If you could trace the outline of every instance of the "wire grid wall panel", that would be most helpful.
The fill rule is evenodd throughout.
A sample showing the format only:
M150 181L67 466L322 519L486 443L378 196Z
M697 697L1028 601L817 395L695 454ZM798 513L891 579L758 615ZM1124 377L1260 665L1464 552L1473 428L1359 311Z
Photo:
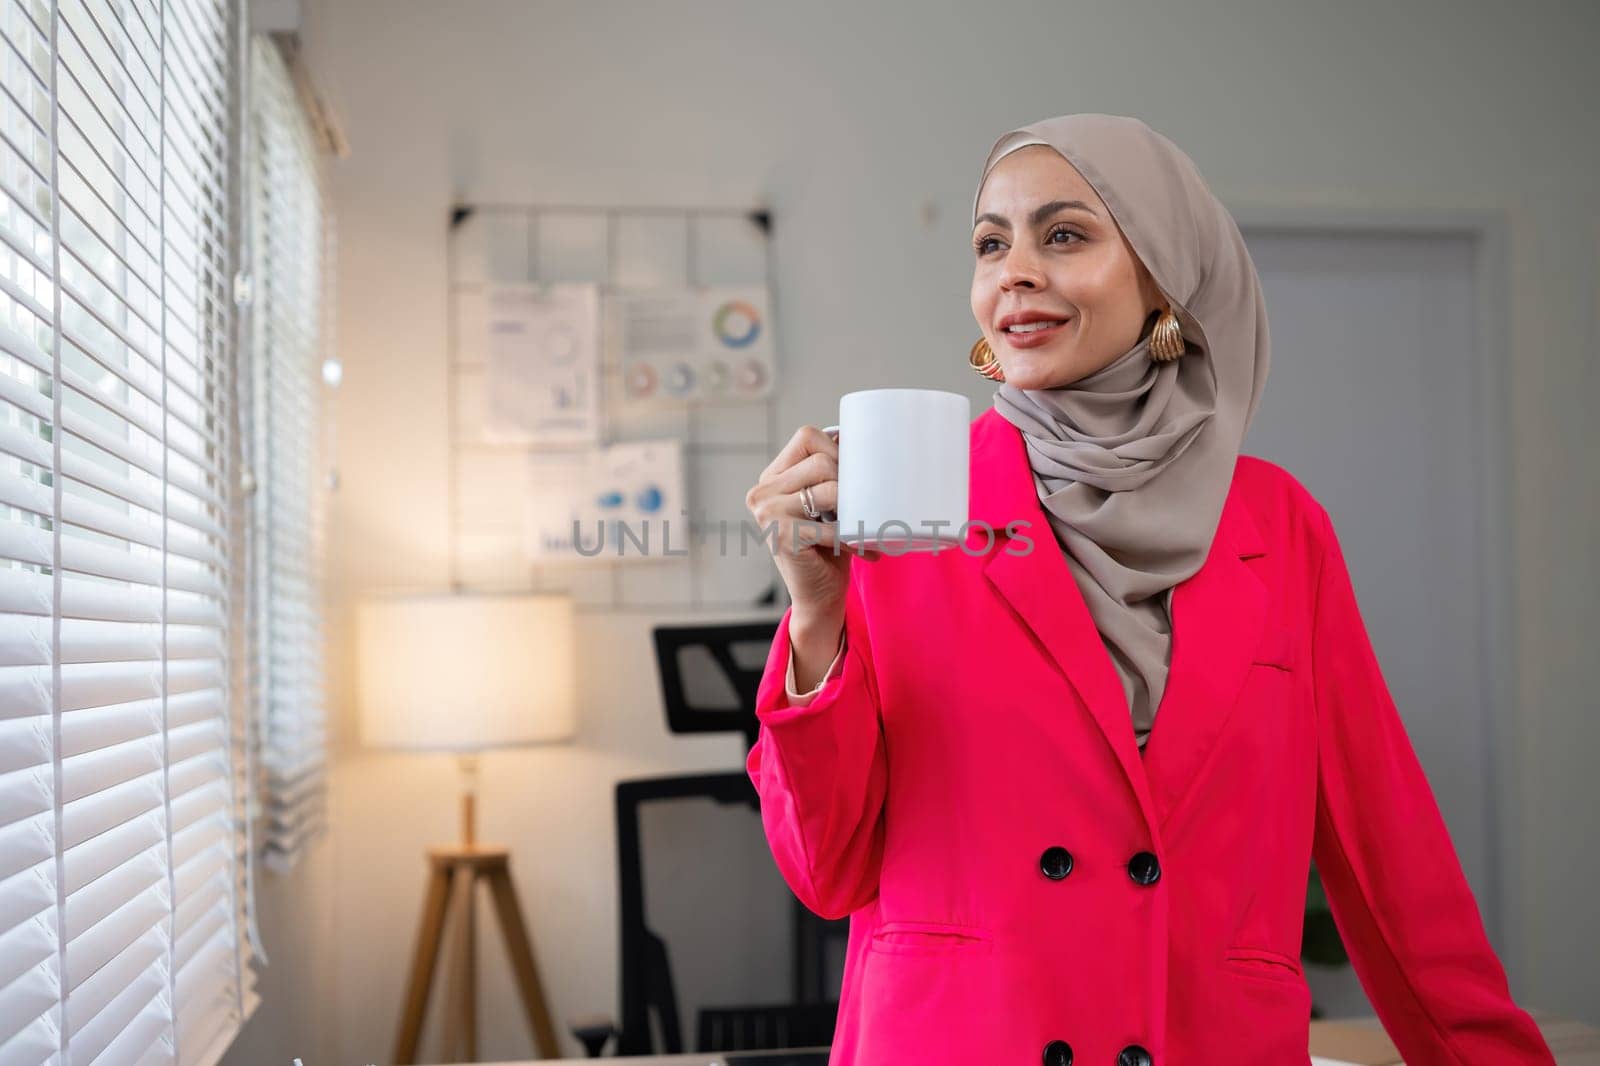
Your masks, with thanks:
M590 282L599 285L603 305L611 292L661 286L765 283L769 293L769 329L781 314L773 287L767 215L760 210L495 204L457 207L449 232L450 360L449 387L451 560L455 585L476 591L566 591L584 611L771 608L778 593L777 571L764 544L741 536L742 523L752 522L743 497L778 449L776 385L766 398L644 406L624 402L621 363L609 344L601 349L601 444L671 438L681 441L688 515L670 516L673 551L687 550L683 557L640 559L632 544L624 561L609 553L588 561L531 563L526 556L524 499L531 487L530 455L571 450L569 446L498 443L485 437L485 359L472 340L481 335L489 289L500 284ZM659 557L660 531L652 529L651 551Z
M270 870L289 870L326 826L326 690L324 660L325 625L321 597L325 574L326 493L319 477L321 368L331 316L326 298L333 234L320 152L283 56L270 38L258 34L251 42L251 70L248 336L251 503L250 538L252 681L263 734L260 746L265 804L264 859Z
M239 6L227 0L4 0L0 18L0 596L0 1062L215 1063L252 1006L238 813L244 738L231 688L230 503L236 435L231 404L231 280L235 264Z

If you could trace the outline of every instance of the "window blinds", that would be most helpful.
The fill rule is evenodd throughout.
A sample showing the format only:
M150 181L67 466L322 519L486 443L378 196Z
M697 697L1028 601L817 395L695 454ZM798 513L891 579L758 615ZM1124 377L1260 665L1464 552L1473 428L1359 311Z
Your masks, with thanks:
M0 97L0 1061L8 1063L215 1063L254 1005L247 929L245 733L232 680L230 485L239 444L230 365L238 118L239 14L233 0L0 0L4 92Z
M321 366L328 338L327 266L331 259L332 232L317 141L284 57L271 39L258 35L251 44L250 213L252 292L250 303L250 436L254 482L251 558L255 701L264 714L262 752L266 803L265 860L275 871L290 868L325 825L326 697L324 686L322 584L325 495L317 472Z

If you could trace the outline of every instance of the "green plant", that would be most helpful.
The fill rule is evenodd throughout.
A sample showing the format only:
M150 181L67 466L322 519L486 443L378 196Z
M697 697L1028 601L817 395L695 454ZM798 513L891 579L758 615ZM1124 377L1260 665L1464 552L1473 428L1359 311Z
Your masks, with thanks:
M1309 871L1302 940L1302 961L1318 965L1333 967L1348 965L1349 959L1336 925L1318 872L1313 862ZM1322 1014L1314 1002L1310 1013L1314 1019Z

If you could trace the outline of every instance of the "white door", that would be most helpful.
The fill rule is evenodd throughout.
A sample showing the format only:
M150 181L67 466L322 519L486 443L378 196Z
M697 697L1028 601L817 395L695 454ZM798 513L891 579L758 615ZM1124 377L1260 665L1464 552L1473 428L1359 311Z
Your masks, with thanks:
M1327 507L1345 551L1360 607L1395 702L1424 766L1492 936L1498 912L1493 731L1495 693L1508 660L1497 628L1509 553L1495 527L1498 457L1505 445L1486 404L1498 402L1480 356L1478 264L1481 243L1477 235L1244 226L1266 295L1274 354L1262 404L1242 450L1287 467ZM1318 1005L1329 1016L1369 1010L1349 968L1309 974Z

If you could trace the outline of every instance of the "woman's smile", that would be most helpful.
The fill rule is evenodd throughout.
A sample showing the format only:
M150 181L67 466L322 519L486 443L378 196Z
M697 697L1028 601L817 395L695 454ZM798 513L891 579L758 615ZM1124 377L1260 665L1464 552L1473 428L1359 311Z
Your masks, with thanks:
M1073 320L1069 318L1052 324L1042 323L1029 323L1002 330L1001 335L1010 347L1021 349L1036 348L1049 343L1061 335L1065 329Z

